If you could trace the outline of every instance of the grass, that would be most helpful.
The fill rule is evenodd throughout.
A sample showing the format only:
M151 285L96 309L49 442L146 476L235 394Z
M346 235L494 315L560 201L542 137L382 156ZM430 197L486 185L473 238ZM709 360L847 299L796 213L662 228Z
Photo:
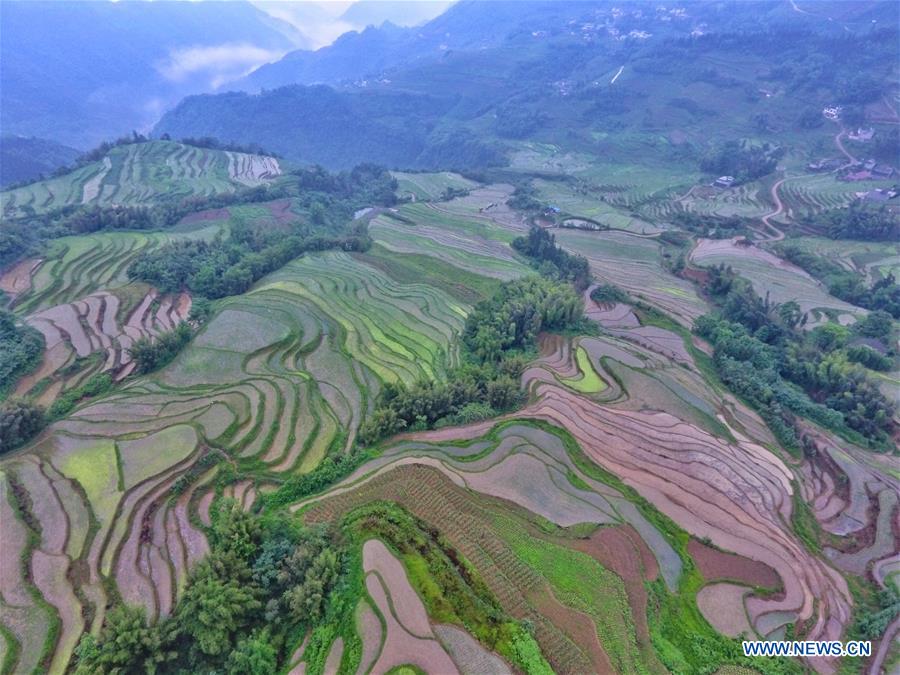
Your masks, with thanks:
M581 374L580 377L562 379L561 382L578 392L592 394L604 391L608 386L596 371L587 352L583 347L579 346L576 350L576 363Z
M67 455L57 466L61 473L77 481L83 488L95 516L101 524L111 523L121 497L120 476L120 467L114 441L107 439L96 439L88 447L81 447Z
M498 531L521 560L539 572L551 584L555 597L566 605L587 614L593 618L600 641L617 673L642 671L641 659L637 646L632 616L623 582L619 577L604 568L589 555L541 540L535 540L513 522L506 520L498 522Z

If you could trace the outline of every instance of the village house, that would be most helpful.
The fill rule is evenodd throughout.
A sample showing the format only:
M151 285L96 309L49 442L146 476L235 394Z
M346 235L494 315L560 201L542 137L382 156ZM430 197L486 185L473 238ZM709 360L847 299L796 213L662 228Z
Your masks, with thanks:
M842 160L835 158L830 158L808 163L806 167L808 171L815 172L819 172L832 171L841 167L843 164Z
M857 197L866 201L870 201L880 203L886 202L898 195L897 190L877 189L866 192L856 193Z
M715 187L730 188L734 184L735 180L734 176L721 176L717 178L713 184Z
M874 177L879 178L890 178L894 174L894 170L891 166L883 164L876 164L871 171Z
M877 164L876 160L872 159L871 159L864 161L863 167L867 170L871 171L876 165Z
M842 111L842 106L830 106L824 108L822 112L825 118L833 121L837 121L840 119L840 115Z
M848 136L849 139L855 141L866 142L871 141L875 133L873 128L864 129L859 127L856 132L851 132Z

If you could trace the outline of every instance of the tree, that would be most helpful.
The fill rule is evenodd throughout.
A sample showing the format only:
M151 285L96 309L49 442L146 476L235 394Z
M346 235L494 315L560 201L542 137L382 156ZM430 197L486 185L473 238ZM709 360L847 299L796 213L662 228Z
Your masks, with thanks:
M44 409L26 400L13 398L0 405L0 453L9 451L27 442L45 426L45 418Z
M84 637L75 653L79 656L76 672L80 675L101 672L113 674L136 672L154 673L159 665L174 658L174 651L170 648L175 636L171 624L165 621L153 626L149 626L144 608L117 605L107 615L98 640L89 635Z
M272 643L272 639L268 628L264 628L239 641L236 648L232 651L227 662L226 671L230 675L268 675L278 670L277 650Z
M223 577L217 574L209 560L203 560L194 569L182 600L179 604L176 616L183 631L194 643L199 651L205 655L214 657L226 655L231 651L235 634L250 624L251 619L262 606L257 597L256 588L233 577Z

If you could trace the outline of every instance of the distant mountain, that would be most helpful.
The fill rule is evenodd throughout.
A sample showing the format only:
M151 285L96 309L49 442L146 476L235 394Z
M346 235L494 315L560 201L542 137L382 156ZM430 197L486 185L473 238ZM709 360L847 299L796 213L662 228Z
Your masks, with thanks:
M262 66L232 86L251 92L292 84L336 84L370 78L399 67L440 58L449 51L483 49L501 44L510 32L520 32L524 25L541 26L543 21L578 16L582 2L544 2L499 0L494 2L465 0L452 6L445 12L421 27L403 28L389 21L368 27L360 32L349 32L337 39L333 44L315 51L295 50L279 61ZM361 21L370 11L367 6L381 3L357 2L344 13L354 21Z
M43 176L50 174L58 168L69 165L81 154L79 150L61 144L55 141L31 137L5 136L0 136L0 187L38 179Z
M162 112L187 94L213 90L217 85L241 75L263 62L272 61L297 45L295 30L245 2L59 2L4 0L0 5L3 38L0 42L0 99L3 133L55 138L64 143L86 149L105 139L151 126Z
M828 3L835 16L804 13L783 2L695 2L683 7L649 7L646 3L532 2L461 2L421 28L405 29L387 25L344 36L330 47L313 52L295 52L249 76L267 90L257 95L238 93L189 97L165 115L153 132L174 137L212 135L226 141L260 144L293 160L340 168L363 160L410 168L473 168L496 164L526 141L547 143L569 151L621 157L648 151L657 161L696 159L711 142L752 137L778 145L795 144L814 126L822 124L821 107L834 102L845 106L847 124L863 120L863 107L886 95L898 37L898 4L886 2ZM284 80L331 83L327 86L271 88Z

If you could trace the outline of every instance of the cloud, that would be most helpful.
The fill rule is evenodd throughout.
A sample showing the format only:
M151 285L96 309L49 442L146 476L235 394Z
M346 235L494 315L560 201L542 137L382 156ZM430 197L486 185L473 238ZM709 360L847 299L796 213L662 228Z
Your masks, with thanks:
M205 77L212 88L216 88L225 82L243 76L259 66L279 59L285 52L267 49L248 43L226 43L221 45L180 47L171 49L166 59L156 64L157 71L168 80L175 82L182 82L193 77Z
M298 46L307 49L316 49L330 44L342 34L355 28L352 24L341 20L340 16L354 3L342 0L330 2L295 2L272 0L253 0L254 5L274 18L291 25L304 39L304 44Z

